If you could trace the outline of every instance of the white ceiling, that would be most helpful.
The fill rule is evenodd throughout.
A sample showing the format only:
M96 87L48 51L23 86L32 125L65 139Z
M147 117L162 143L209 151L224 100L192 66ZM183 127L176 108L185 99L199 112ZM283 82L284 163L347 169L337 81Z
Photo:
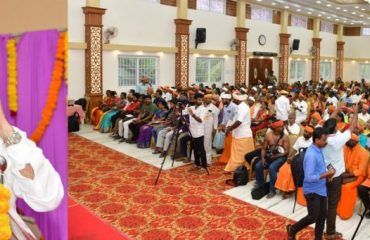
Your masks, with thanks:
M347 26L370 26L370 4L364 0L293 0L246 0L250 4L261 5L267 7L277 9L286 9L291 12L296 14L303 15L311 17L318 17L325 21L329 21L335 23L341 23Z

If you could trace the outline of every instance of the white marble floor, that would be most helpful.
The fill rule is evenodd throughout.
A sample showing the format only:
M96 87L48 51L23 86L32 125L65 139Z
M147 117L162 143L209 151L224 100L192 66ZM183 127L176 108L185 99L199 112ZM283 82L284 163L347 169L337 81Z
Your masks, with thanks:
M292 212L294 201L294 197L283 200L280 194L277 194L273 199L266 199L266 197L258 201L252 199L251 192L254 182L250 182L245 186L236 187L224 192L227 195L270 211L293 220L297 221L307 214L306 208L297 204L294 214ZM158 155L153 155L151 151L147 149L139 149L134 145L123 143L119 143L111 138L110 139L109 134L103 134L96 131L93 131L91 125L81 125L81 130L75 134L88 139L125 154L155 167L160 168L162 162L162 158L159 158ZM351 219L343 221L338 216L337 221L337 231L338 231L344 234L344 239L351 239L360 219L358 212L359 202L356 207L355 213ZM362 223L360 228L356 236L356 240L370 240L370 220L365 218ZM172 161L168 156L162 169L167 170L185 165L183 162L175 162L172 168Z
M280 194L275 195L275 197L271 199L268 199L265 197L260 200L253 200L251 194L251 189L253 188L254 182L249 182L246 186L242 186L234 188L224 192L224 194L228 195L261 208L266 209L270 211L293 220L297 221L306 216L307 212L306 208L298 204L296 206L295 212L293 213L294 196L288 199L283 200ZM360 220L360 216L358 215L359 201L356 206L356 211L352 218L348 220L342 220L337 216L337 231L341 232L344 236L344 239L351 239L354 232ZM365 218L362 223L358 232L355 239L362 240L370 240L370 220Z
M80 136L100 144L134 158L151 165L155 167L160 168L164 158L159 158L158 154L154 155L151 150L147 149L139 149L135 144L119 143L111 138L107 133L104 134L93 130L91 125L82 124L79 132L75 133ZM178 167L186 165L185 163L175 161L172 167L172 160L171 156L167 156L162 170L167 170Z

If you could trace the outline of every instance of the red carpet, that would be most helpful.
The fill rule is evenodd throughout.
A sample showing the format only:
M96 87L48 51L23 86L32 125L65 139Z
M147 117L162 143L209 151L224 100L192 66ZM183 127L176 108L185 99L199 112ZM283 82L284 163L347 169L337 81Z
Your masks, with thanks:
M286 239L285 225L292 221L288 219L225 195L221 192L231 188L224 183L227 177L222 174L224 165L215 163L210 169L211 174L209 177L203 170L196 172L189 172L186 166L163 172L158 185L153 185L158 169L96 143L72 134L69 137L69 195L78 203L83 206L119 231L135 239L161 240L170 239L241 239L257 240L264 239L279 240ZM297 239L313 239L312 229L307 229L299 235ZM76 214L71 214L72 225L76 218L82 218ZM96 228L99 226L91 225L87 230Z
M71 199L69 199L69 206L68 204L69 212L69 240L103 240L107 239L114 240L126 240L130 238L125 237L116 230L91 213L87 210L76 203Z

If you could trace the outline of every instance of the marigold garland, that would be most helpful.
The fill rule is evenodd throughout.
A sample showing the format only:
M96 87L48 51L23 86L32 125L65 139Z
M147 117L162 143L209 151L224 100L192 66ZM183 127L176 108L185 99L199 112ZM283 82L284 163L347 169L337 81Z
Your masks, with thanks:
M2 184L0 184L0 240L8 240L10 239L12 234L10 226L10 218L8 214L9 209L10 207L9 203L10 199L10 191Z
M17 84L18 86L17 79L17 57L16 40L14 39L9 39L6 44L8 57L8 103L10 111L16 113L18 109L18 103Z
M64 59L64 74L65 82L68 83L68 41L67 43L68 39L68 34L67 32L61 34L64 34L65 43L64 46L65 46L64 53L65 54Z
M37 127L32 134L30 138L36 143L40 141L46 129L50 123L52 117L57 104L59 90L61 86L62 82L63 75L65 74L64 70L65 58L65 49L66 33L60 33L56 51L56 57L53 70L51 83L49 87L48 97L47 98L46 103L43 110L41 119Z

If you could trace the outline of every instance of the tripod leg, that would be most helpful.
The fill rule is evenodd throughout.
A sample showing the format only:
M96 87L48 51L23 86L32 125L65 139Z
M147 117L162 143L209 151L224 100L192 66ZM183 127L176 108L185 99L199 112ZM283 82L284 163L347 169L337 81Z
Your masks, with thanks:
M209 171L207 167L205 167L205 169L208 175L210 175Z
M365 216L368 209L365 207L365 209L362 215L361 214L361 218L359 224L358 224L354 233L351 239L354 240L360 226Z
M176 155L177 145L177 144L179 136L179 130L181 129L177 128L176 130L177 131L173 133L173 137L171 141L173 141L173 139L175 139L175 143L174 150L172 158L172 168L174 165Z
M295 211L295 209L297 201L297 194L298 190L296 188L295 192L295 196L293 210L293 214Z
M164 165L165 161L167 157L167 154L166 154L163 159L162 164L161 162L161 166L158 172L157 177L155 181L154 185L157 185L158 181Z

